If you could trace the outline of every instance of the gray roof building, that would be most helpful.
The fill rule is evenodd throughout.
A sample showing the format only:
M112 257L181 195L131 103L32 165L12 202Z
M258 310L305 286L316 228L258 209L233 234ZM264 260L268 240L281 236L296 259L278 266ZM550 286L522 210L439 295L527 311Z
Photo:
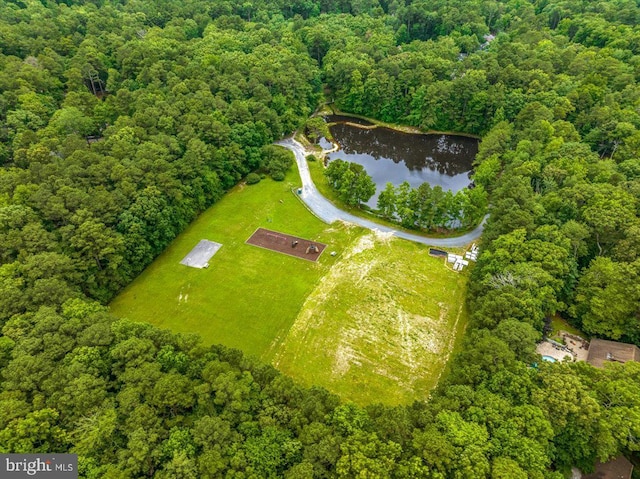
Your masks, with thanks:
M603 368L605 363L615 362L624 363L630 361L640 361L640 350L636 345L599 339L593 339L590 343L587 360L588 363L598 368Z
M596 463L595 469L594 473L582 476L582 479L631 479L632 476L633 466L624 456L620 456L606 463Z

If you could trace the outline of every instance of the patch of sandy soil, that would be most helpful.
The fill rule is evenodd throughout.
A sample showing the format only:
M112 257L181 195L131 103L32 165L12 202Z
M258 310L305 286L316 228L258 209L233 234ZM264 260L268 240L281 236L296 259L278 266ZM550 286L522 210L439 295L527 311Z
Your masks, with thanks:
M189 293L183 291L183 288L181 288L178 298L177 298L179 306L182 302L186 303L188 302ZM187 287L187 289L188 291L190 287L190 283Z
M443 339L448 334L443 329L444 323L406 311L384 292L385 288L371 288L364 284L362 277L357 284L368 291L368 301L358 303L347 312L353 320L352 324L342 329L337 344L332 371L335 377L343 376L348 371L345 362L350 366L361 366L366 364L378 374L392 380L402 387L411 389L414 377L426 366L425 359L442 354L446 343ZM345 359L345 351L350 352Z

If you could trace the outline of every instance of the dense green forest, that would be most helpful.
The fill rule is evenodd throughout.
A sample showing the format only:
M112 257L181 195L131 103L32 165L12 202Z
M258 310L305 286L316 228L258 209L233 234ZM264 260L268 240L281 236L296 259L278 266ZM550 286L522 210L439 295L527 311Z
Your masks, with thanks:
M158 1L119 0L73 1L0 0L0 452L77 452L82 478L321 477L558 479L573 465L590 471L595 461L640 451L640 364L630 363L597 370L584 363L531 366L546 317L559 313L591 336L640 342L640 8L633 0L436 0ZM318 388L304 389L270 367L222 347L201 347L196 336L180 336L110 316L104 305L154 259L188 223L251 171L279 169L277 155L268 145L302 125L324 97L345 111L427 129L459 131L483 136L474 179L489 195L490 213L477 266L473 269L468 300L472 318L461 350L430 400L400 407L355 407Z

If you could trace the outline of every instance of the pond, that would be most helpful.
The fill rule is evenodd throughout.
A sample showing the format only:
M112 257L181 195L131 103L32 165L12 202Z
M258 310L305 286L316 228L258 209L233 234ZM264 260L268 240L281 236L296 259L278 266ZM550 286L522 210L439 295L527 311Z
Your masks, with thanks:
M385 187L386 183L390 182L397 186L406 180L414 188L427 181L431 186L440 185L445 191L450 190L455 193L471 183L470 176L473 162L478 150L478 140L463 136L436 134L412 134L381 127L373 128L360 128L343 122L354 120L347 117L328 116L326 121L338 123L330 125L330 131L341 149L328 155L329 160L341 159L362 165L376 184L377 192L367 204L371 207L376 208L378 195ZM325 150L330 143L322 138L321 144Z

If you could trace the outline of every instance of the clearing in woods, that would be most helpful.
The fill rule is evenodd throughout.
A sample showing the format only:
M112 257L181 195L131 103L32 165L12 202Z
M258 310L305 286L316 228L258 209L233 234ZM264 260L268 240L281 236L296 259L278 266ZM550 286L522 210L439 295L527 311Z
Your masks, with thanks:
M290 172L284 182L263 181L256 185L236 187L197 219L137 278L111 303L111 311L118 316L146 322L181 333L197 332L206 344L221 343L273 363L284 372L307 385L322 385L346 399L362 404L373 402L396 404L424 398L437 382L454 343L467 321L462 307L467 275L448 271L441 260L428 256L428 248L406 241L378 235L362 228L341 224L326 225L310 214L291 190L301 182L296 172ZM326 244L329 252L320 255L317 262L305 261L244 243L260 227ZM185 268L179 261L203 238L212 238L224 245L210 261L207 269Z
M378 402L397 404L425 398L436 384L456 343L466 324L466 312L463 307L467 275L452 272L443 266L443 260L429 256L427 247L377 233L372 232L356 239L309 296L288 333L279 346L273 362L276 367L307 385L320 385L359 404Z
M197 332L206 344L220 343L258 357L265 361L271 361L271 346L274 340L288 330L308 295L322 277L339 258L323 253L318 262L306 261L244 243L260 227L289 233L327 245L332 250L341 251L365 230L337 225L330 227L309 213L291 189L300 182L297 172L290 172L283 183L267 179L250 186L240 185L229 192L218 202L202 214L150 265L110 303L111 311L118 316L149 323L181 333ZM211 238L223 245L210 260L208 269L187 268L179 263L202 238Z

